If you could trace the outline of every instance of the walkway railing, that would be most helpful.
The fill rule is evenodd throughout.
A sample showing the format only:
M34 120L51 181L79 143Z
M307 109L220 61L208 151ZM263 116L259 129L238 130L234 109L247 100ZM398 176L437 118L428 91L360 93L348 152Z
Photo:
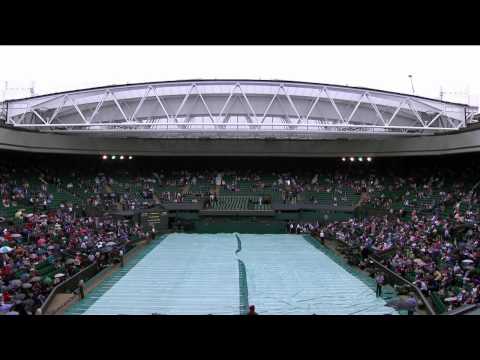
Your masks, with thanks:
M478 304L472 304L468 305L465 305L451 311L444 314L442 315L464 315L468 313L477 309L480 305Z
M436 313L432 306L427 299L420 289L406 279L387 267L371 256L367 257L376 267L381 269L385 274L389 276L390 282L395 282L398 284L406 285L412 289L422 301L426 308L429 315L436 315ZM337 241L348 247L351 247L348 243L339 239L334 239ZM387 253L390 249L386 251Z
M421 299L425 306L429 315L436 315L435 311L425 296L418 287L387 267L376 260L370 256L368 258L375 266L379 268L385 273L389 276L390 280L396 281L396 282L401 284L406 285L414 290L418 297Z
M79 281L82 280L85 282L90 279L104 269L95 261L71 277L62 282L52 289L52 290L40 308L40 313L43 314L48 315L46 312L56 295L67 292L72 292L77 289L79 285ZM138 244L141 240L136 239L136 241L129 243L125 246L125 255Z
M67 292L71 292L77 288L80 280L86 281L95 275L102 270L98 265L96 261L91 264L73 276L54 287L40 308L41 314L46 314L46 311L52 302L56 295Z

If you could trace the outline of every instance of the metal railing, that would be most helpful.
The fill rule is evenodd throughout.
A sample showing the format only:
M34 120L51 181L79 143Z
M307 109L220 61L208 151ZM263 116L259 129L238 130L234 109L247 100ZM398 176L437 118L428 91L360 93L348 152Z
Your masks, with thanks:
M428 300L418 287L401 276L395 272L379 262L375 259L369 255L368 259L377 267L380 268L383 272L387 274L392 282L395 281L404 285L406 285L414 290L417 295L422 301L426 308L429 315L436 315L436 313L432 306Z
M477 309L480 305L478 304L472 304L468 305L465 305L453 310L441 315L464 315L468 313Z
M103 269L98 266L98 263L95 261L84 269L79 272L68 279L55 286L50 293L40 308L41 314L46 314L46 311L50 305L57 294L72 291L78 288L78 284L81 279L85 281L91 278Z
M407 285L409 287L414 290L418 297L421 299L425 306L429 315L436 315L436 313L432 306L424 295L419 288L409 281L398 274L381 263L373 257L369 256L368 258L376 267L381 269L385 274L389 276L390 283L396 282L403 285ZM341 243L345 246L350 247L350 245L344 241L335 238L335 240ZM389 249L379 255L385 255L391 252L393 249Z
M56 295L67 292L72 292L77 289L78 289L80 280L86 281L92 278L99 273L105 269L97 263L97 260L71 277L62 282L53 288L48 296L40 308L40 313L43 314L48 315L46 312ZM125 247L124 253L125 255L134 248L142 241L138 240L128 244Z

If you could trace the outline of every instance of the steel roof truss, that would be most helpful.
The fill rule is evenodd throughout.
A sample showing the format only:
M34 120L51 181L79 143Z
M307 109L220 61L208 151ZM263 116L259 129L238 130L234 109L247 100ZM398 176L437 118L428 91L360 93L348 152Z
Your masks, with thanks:
M449 122L452 127L452 128L456 129L460 127L459 126L461 126L461 122L458 127L456 127L458 126L454 124L449 116L446 116L447 121Z
M349 116L346 121L346 124L349 124L354 115L358 109L363 100L366 95L366 92L364 92L360 97L354 108L352 112Z
M308 124L308 120L312 112L319 100L322 92L322 90L318 90L318 94L315 99L306 116L305 119L307 122Z
M145 100L148 96L150 92L151 90L152 92L152 87L150 86L148 86L143 96L140 100L131 117L130 118L130 122L134 121L133 120L137 121L135 117L137 113L143 104Z
M94 111L90 117L89 122L89 123L93 123L92 122L94 118L97 114L100 109L103 105L104 102L108 95L108 91L106 90L105 90L102 97L100 102L97 105Z
M32 111L45 125L49 125L38 112L34 109L32 109Z
M108 90L111 95L112 95L113 99L114 102L121 113L126 123L127 123L129 122L128 118L120 105L114 93L110 90Z
M72 98L67 94L68 95L66 95L68 99L73 105L75 109L85 123L88 124L88 122L84 115L83 114L80 110L75 100ZM126 120L127 122L129 121L127 120Z
M184 128L191 128L190 121L191 123L192 115L192 109L194 109L198 102L199 98L200 97L196 97L194 102L193 105L190 106L190 110L189 111L185 113L185 117L182 125L183 125Z
M294 111L297 116L297 123L300 123L301 121L301 117L293 101L287 91L285 90L284 85L285 84L281 84L279 87L284 93L290 104L290 105Z
M241 101L241 97L237 96L233 94L234 89L232 89L231 95L227 100L227 101L222 109L218 120L222 122L222 124L218 126L223 129L226 129L228 124L230 124L230 120L232 117L231 113L230 115L230 110L237 99L243 107L244 106L242 102Z
M178 115L185 104L191 93L194 87L194 84L192 84L189 89L189 90L185 95L182 102L176 112L174 118L175 122L178 122Z
M212 123L213 125L215 122L212 115L210 110L201 92L196 84L194 83L193 85L195 89L207 111L209 116Z
M420 115L409 98L407 99L407 103L410 109L414 114L422 126L423 127L425 127L425 124L422 119Z
M398 113L401 109L403 105L404 105L406 100L404 99L402 99L402 100L398 106L395 110L390 119L387 123L386 125L389 126L393 121Z
M314 89L318 92L298 93L285 82L278 82L265 91L262 87L258 92L251 82L244 84L240 81L232 81L226 87L214 88L195 82L183 83L181 89L166 93L161 98L155 85L136 88L134 93L125 95L114 88L108 87L96 92L94 99L88 92L72 94L64 93L37 104L33 101L18 109L6 119L8 123L21 127L43 128L53 130L65 128L104 126L117 131L140 128L146 123L144 118L137 118L145 102L154 96L162 109L162 113L156 114L158 107L148 116L158 117L151 126L157 130L175 131L178 127L180 116L188 124L187 128L203 129L208 132L211 126L197 103L201 101L214 128L228 129L233 119L232 110L237 97L241 105L234 113L242 114L248 125L243 128L272 130L283 127L292 130L305 126L313 131L323 132L316 119L324 112L333 113L328 108L316 109L320 100L330 102L336 114L330 117L325 125L331 132L336 126L342 131L366 131L383 128L385 133L395 130L407 129L410 134L415 130L419 133L423 131L444 131L465 127L475 113L466 109L465 115L456 108L446 109L433 100L429 101L407 96L397 97L397 102L390 98L378 97L376 92L365 89L353 92L341 91L330 85L320 85ZM109 112L98 121L93 123L106 101L118 109L122 117L112 120ZM359 107L371 106L380 122L373 121L373 113L366 113L368 120L360 119L361 126L352 125L352 121L359 112ZM167 107L175 107L179 97L184 97L175 113L167 111ZM219 113L210 108L217 100L222 107ZM185 119L183 112L187 103L192 104ZM27 112L41 121L36 121L26 117ZM259 105L268 103L265 109L258 109ZM215 102L208 104L211 99L210 95L215 96ZM83 121L76 121L76 112ZM264 122L272 118L271 126ZM194 102L189 98L196 92ZM46 114L52 114L50 118L46 118ZM303 100L297 102L297 96ZM47 108L41 104L50 104ZM304 103L303 98L310 101ZM278 99L278 107L274 104ZM343 108L345 100L348 104ZM126 103L119 103L125 99Z
M219 118L222 118L222 113L223 115L226 110L227 106L228 105L230 101L233 96L235 90L237 86L238 85L234 85L231 90L227 99L221 109L219 113ZM226 115L225 115L223 119L224 124L225 123Z
M288 112L286 112L284 107L280 98L278 100L279 106L282 112L285 117L284 120L285 118L286 123L291 124L292 122L290 116L289 117Z
M251 115L247 112L246 111L245 116L247 120L248 123L252 125L256 125L256 124L252 119ZM243 107L244 105L242 101L242 97L237 98L239 99L239 100ZM250 126L251 129L255 127ZM248 99L244 100L247 101L248 101ZM238 116L237 114L237 118L238 120Z
M23 122L26 115L31 109L30 107L26 107L25 110L25 111L19 120L19 122L18 123L13 120L12 121L14 125L21 124Z
M373 108L376 113L377 117L382 121L383 125L386 125L386 123L378 108L376 104L370 97L368 92L366 92L365 95L366 98L368 99L369 103Z
M426 126L428 128L442 115L444 115L444 113L442 112L438 113Z
M55 119L58 114L62 109L66 102L66 100L67 96L65 94L62 99L62 101L60 105L55 110L52 116L49 120L48 123L51 124L54 119Z
M160 105L165 114L167 118L167 122L170 122L171 120L171 119L160 97L157 92L157 88L154 88L154 93L155 97Z
M276 99L278 94L280 91L280 87L278 87L276 92L273 96L271 100L268 104L266 108L263 116L261 122L263 124L265 119L267 116L268 112L270 108L273 104L275 99Z
M343 125L345 125L345 121L335 102L331 96L330 95L326 87L323 87L323 90L327 96L330 101L330 102L334 108L336 112L339 117L339 118Z
M259 123L258 118L256 113L253 109L253 108L244 91L240 84L240 83L237 82L238 87L240 90L251 112L255 120L255 125L259 125Z

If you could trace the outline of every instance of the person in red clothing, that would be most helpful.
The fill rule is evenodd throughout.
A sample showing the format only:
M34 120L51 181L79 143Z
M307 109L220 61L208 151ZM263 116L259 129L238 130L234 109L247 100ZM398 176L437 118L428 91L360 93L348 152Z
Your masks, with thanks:
M11 272L11 265L9 264L5 264L1 272L1 276L4 278L8 278Z
M249 311L248 315L258 315L258 314L255 310L255 305L250 305L249 307Z
M11 299L11 297L8 291L4 291L3 294L3 302L6 303L10 303Z

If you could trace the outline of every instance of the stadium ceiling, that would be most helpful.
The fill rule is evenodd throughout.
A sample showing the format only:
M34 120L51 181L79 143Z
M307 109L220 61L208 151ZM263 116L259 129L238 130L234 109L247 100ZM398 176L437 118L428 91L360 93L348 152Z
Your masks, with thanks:
M424 135L461 129L471 122L478 109L472 106L416 96L371 89L335 85L282 81L242 80L191 80L181 81L118 85L65 92L5 101L5 122L16 128L62 133L80 133L94 135L132 137L161 137L280 138L326 138L397 135Z

